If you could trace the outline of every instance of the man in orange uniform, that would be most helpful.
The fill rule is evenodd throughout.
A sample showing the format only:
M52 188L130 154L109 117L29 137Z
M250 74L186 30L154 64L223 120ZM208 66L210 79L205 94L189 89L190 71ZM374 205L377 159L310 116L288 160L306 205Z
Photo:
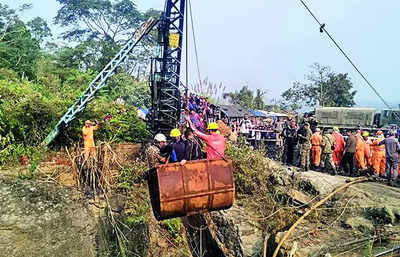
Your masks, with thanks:
M372 151L372 165L375 177L376 176L384 176L385 174L385 163L386 159L385 152L385 146L383 145L379 145L380 142L384 140L384 136L382 131L378 131L377 134L377 139L374 140L371 147Z
M332 136L334 137L335 141L335 149L333 153L333 158L336 168L339 168L343 155L345 144L343 136L340 134L339 129L338 127L333 127L334 132L333 132Z
M321 159L322 147L322 136L319 128L316 128L316 130L311 139L312 147L312 154L313 164L315 168L319 167Z
M356 165L361 171L365 171L367 167L366 165L365 158L365 144L364 140L361 135L361 131L359 130L357 130L356 139L356 150L355 155Z
M82 129L82 133L84 142L84 156L85 160L88 159L89 155L95 157L95 149L94 136L93 136L95 129L96 131L99 127L99 125L97 121L95 126L92 126L92 122L90 120L86 120L88 121L85 121L85 125Z
M372 167L371 150L372 141L369 138L369 132L365 131L363 132L364 146L364 157L366 165L367 169L368 168Z

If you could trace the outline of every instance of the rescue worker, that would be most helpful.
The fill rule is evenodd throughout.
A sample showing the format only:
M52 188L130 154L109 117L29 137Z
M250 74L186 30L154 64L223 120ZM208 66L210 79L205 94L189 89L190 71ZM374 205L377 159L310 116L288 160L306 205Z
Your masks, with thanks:
M361 134L361 130L357 130L356 139L356 150L355 155L356 165L363 174L366 170L367 169L365 157L365 142Z
M392 187L395 183L399 184L398 177L398 155L400 151L400 145L398 139L395 138L395 134L391 130L389 133L389 137L385 139L378 143L378 145L385 145L386 165L386 178L388 179L389 183ZM393 177L392 175L393 172Z
M99 127L98 121L96 121L96 125L94 126L92 126L92 122L90 120L86 120L88 121L85 121L85 125L82 129L82 134L84 142L84 156L85 160L87 160L89 156L96 157L95 149L94 136L94 131L98 129Z
M169 151L170 157L170 162L172 163L181 162L185 157L185 144L181 137L181 133L179 129L175 128L170 131L170 137L172 138L172 142L170 143L168 151ZM181 163L182 165L185 163Z
M336 175L336 169L335 165L333 161L333 154L335 141L332 135L332 131L329 129L330 130L325 130L324 133L322 140L322 154L321 167L322 171L324 168L327 172L332 171L331 175Z
M197 140L194 136L193 130L191 128L187 128L184 134L186 139L185 142L185 159L184 157L185 162L180 162L185 165L186 161L197 160L204 158L203 157L202 147L198 139Z
M334 128L333 126L333 131L334 131L332 135L333 135L335 142L335 149L333 153L333 160L335 164L337 169L340 167L341 159L342 161L343 153L345 148L345 144L343 136L340 133L339 128L335 126Z
M368 131L364 131L362 135L363 136L364 144L364 157L366 165L367 169L368 168L372 167L371 152L371 148L372 142L369 138L369 133Z
M310 167L310 160L311 142L312 132L310 128L310 125L307 121L299 132L298 135L300 146L300 151L301 167L304 171L308 171Z
M152 168L159 164L163 164L166 163L167 159L161 155L161 149L165 147L166 145L167 140L165 135L160 133L160 134L155 135L154 140L154 142L146 149L145 154L150 168Z
M193 130L195 135L203 140L206 145L206 155L208 160L218 159L220 158L224 158L225 156L226 141L224 136L218 133L217 133L219 128L218 124L214 122L208 124L207 130L208 130L210 134L208 135L197 130L189 119L187 119L192 130Z
M316 130L311 139L312 149L312 154L313 164L315 168L318 168L320 165L322 149L322 136L319 128L316 128Z
M379 143L385 139L382 131L378 131L376 135L377 135L377 139L374 140L371 147L372 151L372 165L375 177L376 176L378 176L383 177L385 173L385 146L383 145L379 145Z
M347 136L346 145L344 151L344 155L342 159L342 165L344 170L344 174L348 176L355 176L354 169L354 160L356 149L356 137L353 132L349 131L346 132Z
M298 141L297 134L297 129L296 122L292 121L291 121L289 126L285 127L282 133L282 137L284 138L284 146L283 163L287 165L293 165L294 163L294 153L297 146Z

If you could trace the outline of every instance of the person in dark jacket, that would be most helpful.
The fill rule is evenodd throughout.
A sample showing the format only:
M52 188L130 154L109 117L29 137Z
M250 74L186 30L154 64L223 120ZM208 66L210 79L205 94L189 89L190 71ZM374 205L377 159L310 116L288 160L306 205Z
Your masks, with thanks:
M395 137L395 133L391 131L389 133L389 137L381 141L378 145L385 145L386 163L386 168L385 170L387 179L392 186L394 182L395 183L399 184L398 173L398 154L400 151L400 146L399 142ZM392 175L392 169L393 171L393 178Z
M347 131L347 138L344 151L344 155L342 159L342 165L346 176L347 175L354 176L354 157L356 149L356 138L353 132L349 131Z
M172 139L172 141L169 146L170 163L174 163L181 162L185 157L185 144L181 137L181 133L179 129L174 129L170 131L170 136Z
M187 128L185 132L185 139L186 137L185 144L185 156L184 158L185 162L183 163L181 162L182 166L187 161L203 159L204 155L203 157L202 147L198 139L194 137L194 134L192 129L191 128Z
M285 127L282 133L282 137L284 138L284 146L283 163L289 165L293 165L294 163L294 155L295 149L298 143L297 130L296 122L292 121L289 126Z

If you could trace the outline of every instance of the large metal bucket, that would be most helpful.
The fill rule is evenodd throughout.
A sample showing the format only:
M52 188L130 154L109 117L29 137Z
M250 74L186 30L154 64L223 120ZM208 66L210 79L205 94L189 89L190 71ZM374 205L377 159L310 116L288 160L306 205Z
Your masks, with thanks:
M157 220L161 220L204 213L210 211L228 209L234 204L235 192L232 162L231 160L199 160L187 162L183 167L178 163L158 166L150 171L149 178L149 191L154 215Z

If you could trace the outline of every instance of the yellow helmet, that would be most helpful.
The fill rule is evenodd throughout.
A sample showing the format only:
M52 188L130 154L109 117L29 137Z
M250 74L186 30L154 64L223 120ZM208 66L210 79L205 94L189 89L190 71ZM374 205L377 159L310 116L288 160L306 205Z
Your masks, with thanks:
M170 132L170 137L180 137L181 135L181 133L179 129L175 128L176 129L172 129Z
M212 130L218 130L219 128L218 124L214 122L210 123L209 122L207 129Z
M364 131L362 135L364 137L368 137L369 136L369 132L368 131Z
M339 128L336 126L334 126L333 129L336 133L337 132L339 131Z

